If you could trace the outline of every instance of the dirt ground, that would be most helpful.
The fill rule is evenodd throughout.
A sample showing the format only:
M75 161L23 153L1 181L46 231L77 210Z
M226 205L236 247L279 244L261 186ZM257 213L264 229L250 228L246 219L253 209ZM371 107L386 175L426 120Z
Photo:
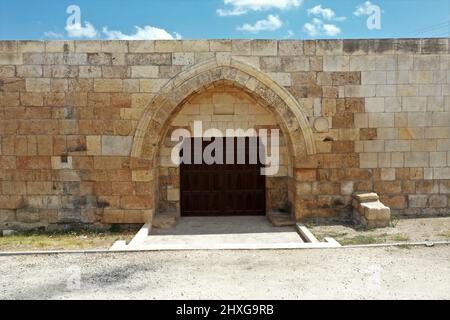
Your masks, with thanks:
M405 248L393 247L279 250L173 251L126 253L40 255L0 257L0 299L233 299L450 299L450 245L440 245L433 247L415 247Z
M394 222L393 226L379 229L363 229L359 227L337 224L320 225L314 224L306 224L313 234L321 240L325 237L332 237L344 245L404 242L432 240L437 241L450 240L450 217L436 218L402 219ZM0 251L56 250L85 249L109 249L116 240L123 240L130 241L138 229L129 230L117 232L104 231L100 232L88 231L66 232L28 232L0 238ZM252 225L247 223L240 226L234 226L233 232L239 233L246 232L261 232L261 224L255 225L253 231ZM212 229L207 233L229 233L229 224L222 222ZM268 226L264 225L264 232L279 231L282 228L274 228L264 219ZM165 234L179 229L175 228L170 230L153 230L157 233Z
M372 229L363 229L359 227L354 227L346 225L333 224L331 225L321 225L307 224L308 228L312 231L314 235L320 239L327 237L332 237L343 245L383 243L413 242L418 241L450 241L450 217L433 218L402 219L393 222L392 226L386 228Z

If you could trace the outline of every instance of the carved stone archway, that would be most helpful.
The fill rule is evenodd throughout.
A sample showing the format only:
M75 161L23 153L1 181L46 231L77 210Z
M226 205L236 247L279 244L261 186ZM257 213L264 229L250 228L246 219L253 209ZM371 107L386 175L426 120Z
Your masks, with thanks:
M166 84L148 105L144 111L135 133L131 155L132 159L145 159L151 164L151 168L156 168L156 158L162 140L173 116L179 112L184 103L191 95L201 92L218 83L231 83L248 93L275 115L287 140L290 151L294 161L307 155L312 155L316 153L312 130L303 109L296 99L284 88L268 76L255 68L243 62L230 57L220 59L214 58L198 64L180 73ZM153 191L155 187L156 174L153 169L151 182ZM293 192L295 196L295 181L293 181Z

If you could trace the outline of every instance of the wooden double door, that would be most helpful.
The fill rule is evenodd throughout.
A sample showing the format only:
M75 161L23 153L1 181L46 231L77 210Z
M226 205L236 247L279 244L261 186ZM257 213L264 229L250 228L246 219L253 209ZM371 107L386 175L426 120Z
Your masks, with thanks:
M190 164L184 163L180 164L180 206L182 216L208 216L265 215L265 176L261 174L260 170L262 166L258 152L259 144L257 138L215 138L211 141L197 141L201 148L197 148L197 155L200 149L202 153L208 145L216 139L222 139L223 152L221 156L224 164L207 164L201 156L201 163L194 164L195 146L195 138L190 138L191 160ZM250 156L250 150L257 153L256 163L249 163L255 158ZM238 163L238 157L245 158L245 163ZM233 159L233 164L227 164L227 150L228 154L228 163ZM230 149L230 143L234 147Z

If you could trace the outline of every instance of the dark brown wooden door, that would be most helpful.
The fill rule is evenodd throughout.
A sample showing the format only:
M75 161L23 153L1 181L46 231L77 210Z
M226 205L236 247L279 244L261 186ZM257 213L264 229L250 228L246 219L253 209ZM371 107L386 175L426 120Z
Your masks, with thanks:
M181 195L180 199L181 215L185 216L238 215L265 215L265 176L260 174L261 162L258 156L257 163L251 164L250 162L249 151L252 146L257 140L250 141L258 138L227 138L222 140L224 148L223 157L223 164L205 164L202 158L202 164L194 164L194 139L190 139L191 149L191 164L186 164L182 163L180 166L180 177ZM227 155L225 146L227 145L226 139L234 139L234 164L226 164ZM237 154L238 139L245 139L245 148L239 149L245 152L245 164L237 164ZM202 152L207 145L212 142L202 142ZM244 141L241 140L243 146Z

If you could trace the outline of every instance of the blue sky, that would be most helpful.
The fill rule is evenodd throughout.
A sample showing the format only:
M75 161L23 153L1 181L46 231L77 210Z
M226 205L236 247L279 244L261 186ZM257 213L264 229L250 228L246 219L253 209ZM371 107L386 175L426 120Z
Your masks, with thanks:
M214 38L280 38L300 39L323 38L382 38L415 37L448 37L450 30L449 20L450 8L450 0L246 0L79 0L75 1L57 0L0 0L0 40L17 39L41 40L52 39L167 39L174 38L191 39ZM380 8L380 20L370 20L380 22L380 28L368 29L366 21L376 17L376 8ZM68 24L67 20L75 11L66 12L70 4L80 7L80 20L72 19Z

